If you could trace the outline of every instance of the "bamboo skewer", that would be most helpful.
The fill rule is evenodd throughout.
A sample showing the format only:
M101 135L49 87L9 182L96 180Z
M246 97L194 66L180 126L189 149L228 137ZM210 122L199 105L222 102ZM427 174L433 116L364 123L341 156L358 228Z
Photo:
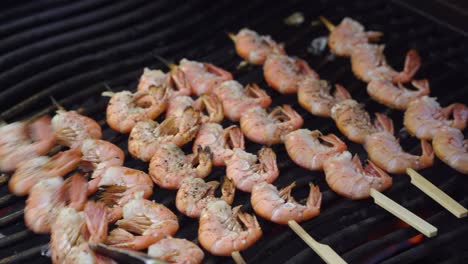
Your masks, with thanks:
M397 217L428 237L432 237L437 235L438 229L432 225L402 206L395 202L394 201L375 189L372 188L370 194L374 199L375 203L380 206L384 209Z
M239 251L235 251L231 253L231 256L236 264L246 264L245 260L244 260Z
M468 210L440 189L434 185L420 174L411 168L407 168L406 173L410 176L412 185L414 185L446 209L458 218L462 218L468 216Z
M335 25L330 21L326 18L322 16L319 16L320 21L324 24L329 31L333 31L335 29Z
M331 264L343 264L348 262L344 260L329 246L318 242L307 233L297 222L293 220L289 220L288 223L289 226L304 242L322 258L326 263Z

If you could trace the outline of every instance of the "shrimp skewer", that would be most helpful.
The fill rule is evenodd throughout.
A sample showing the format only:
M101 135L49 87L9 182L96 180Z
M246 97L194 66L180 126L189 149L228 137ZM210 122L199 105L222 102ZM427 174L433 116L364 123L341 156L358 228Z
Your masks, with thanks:
M327 117L331 117L331 108L337 103L347 99L351 99L349 92L342 86L337 84L335 85L336 89L332 96L331 91L331 87L328 82L310 77L308 77L301 81L298 85L298 101L301 106L309 112L316 116Z
M306 61L296 58L290 57L283 55L271 54L266 60L263 67L264 73L264 77L267 83L274 89L283 94L289 94L296 93L298 89L298 84L304 79L308 77L314 78L318 80L319 78L318 74L310 68Z
M152 257L172 263L197 264L201 264L204 257L204 252L195 244L185 239L168 237L159 241L152 245L148 249L148 255Z
M246 28L242 28L236 35L230 34L230 36L234 43L237 54L245 60L252 64L258 65L262 65L270 54L280 54L284 56L285 52L282 46L274 41L270 36L262 36L257 33L256 32Z
M284 144L289 156L297 165L310 170L323 170L323 165L327 159L342 152L347 150L346 144L335 135L333 134L324 135L318 130L311 131L307 129L300 129L287 134L284 138Z
M200 217L201 212L206 206L210 202L218 200L223 200L230 205L232 204L235 194L235 187L231 180L225 177L221 187L222 197L215 197L215 190L219 187L219 182L216 181L206 182L199 178L189 177L183 180L176 196L176 206L179 211L185 215L192 218L196 218Z
M291 195L291 191L295 186L295 182L284 188L279 191L274 185L264 182L254 185L252 190L251 201L252 206L255 212L262 217L277 224L286 224L291 220L298 222L306 221L316 216L320 213L320 209L322 196L320 192L319 187L312 184L310 184L310 191L305 205L298 203Z
M0 137L0 170L8 172L15 170L18 164L22 161L29 160L39 156L44 155L52 149L55 143L55 137L51 125L51 119L47 115L30 122L16 122L0 127L0 133L3 137Z
M409 103L408 107L404 115L404 124L409 133L420 139L431 140L438 128L446 126L453 127L462 130L466 128L468 117L468 107L459 103L455 103L443 108L438 103L435 98L424 96ZM454 119L448 119L452 114Z
M423 96L429 95L430 91L428 80L415 80L410 83L418 90L409 90L399 83L396 85L391 82L387 80L373 80L368 84L367 89L368 94L376 101L390 108L405 111L408 107L409 103L414 100Z
M263 108L267 107L271 104L272 100L270 96L263 90L259 88L257 84L248 84L245 88L238 82L233 80L224 82L217 87L214 92L222 102L225 117L235 122L239 121L241 116L245 111L254 106L259 106Z
M301 116L289 105L285 105L283 106L279 106L275 108L268 114L265 109L258 106L249 109L242 114L240 121L241 130L247 138L256 143L269 145L282 143L282 136L300 128L304 122Z
M59 144L73 148L74 147L79 147L85 139L89 138L100 139L102 136L102 130L99 124L94 120L86 116L80 115L76 111L72 111L58 110L56 114L52 119L51 123L56 137Z
M155 202L144 199L138 195L123 206L123 219L116 222L117 228L111 231L107 239L106 243L115 247L137 250L142 250L147 248L151 245L165 237L174 235L177 231L179 227L177 216L171 211L163 205Z
M463 133L459 130L454 128L448 127L444 127L438 129L434 134L432 143L436 156L440 159L445 163L454 169L464 174L468 174L468 140L463 138Z
M255 216L240 212L240 205L232 209L224 200L217 200L209 203L202 211L199 224L198 236L198 240L202 247L214 255L219 256L227 256L236 251L242 251L254 244L262 235L262 231L258 222Z
M202 149L200 146L196 154L185 155L181 149L172 143L165 143L158 146L150 162L149 169L149 173L154 182L163 188L170 189L178 189L183 179L192 177L205 178L211 171L212 167L211 156L212 154L209 148Z
M212 153L212 166L224 166L226 161L231 157L235 148L245 149L244 142L244 137L240 129L235 125L233 125L224 129L221 125L214 123L206 123L201 126L196 138L193 144L193 152L196 153L199 147L205 148L209 148Z
M276 155L271 148L263 147L258 153L258 157L254 155L237 148L230 159L226 163L226 176L233 181L237 189L246 192L251 192L253 186L260 182L265 182L272 183L279 176L279 172L276 161Z

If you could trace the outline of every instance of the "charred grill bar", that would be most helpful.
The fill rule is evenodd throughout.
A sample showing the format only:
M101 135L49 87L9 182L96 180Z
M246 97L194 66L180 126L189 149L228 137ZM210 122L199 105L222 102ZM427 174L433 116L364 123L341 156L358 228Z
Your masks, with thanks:
M365 85L353 76L348 59L332 57L327 49L317 56L306 51L312 40L329 34L324 26L316 22L320 14L336 23L346 16L353 17L370 29L385 32L381 43L387 43L385 53L391 65L401 65L405 52L411 47L421 52L422 66L416 77L428 77L431 85L431 96L435 96L442 105L457 101L467 103L468 78L466 71L468 64L467 38L408 9L397 2L324 0L313 3L306 1L218 1L132 1L116 3L108 0L86 1L48 1L21 3L7 2L0 13L0 86L0 119L10 122L41 113L51 113L55 110L48 97L52 96L68 109L83 109L83 113L104 124L104 114L108 99L99 96L108 84L113 90L134 89L143 67L165 68L155 55L177 61L183 57L214 63L233 73L236 79L245 84L255 81L273 97L273 106L289 103L305 119L304 127L339 134L332 120L312 116L299 106L295 95L284 96L267 87L263 79L261 67L236 68L240 60L225 32L235 32L245 26L284 42L288 53L305 59L325 79L344 85L359 102L365 103L369 112L385 111L395 122L395 128L402 128L402 112L387 109L370 99L365 91ZM282 146L274 146L281 174L275 185L282 188L295 180L298 184L294 196L305 197L308 190L307 182L312 181L319 185L323 193L322 213L318 217L301 224L314 238L330 246L349 263L409 263L418 261L426 263L466 263L468 259L468 230L465 220L456 218L409 183L409 176L394 175L394 185L385 194L425 219L439 229L439 235L431 239L418 237L418 233L369 201L353 201L340 197L328 188L322 172L306 171L293 164ZM0 263L50 263L49 259L41 256L50 237L35 235L25 228L23 221L24 198L13 197L4 183L0 188L0 239ZM248 263L310 263L322 260L286 226L281 226L259 219L264 233L262 239L242 254ZM468 179L437 160L434 167L421 171L424 176L466 207L468 203ZM178 214L181 228L175 236L195 240L197 236L197 221ZM157 188L152 198L177 212L174 205L175 192ZM102 137L126 150L127 136L116 133L105 124ZM293 27L283 24L283 19L297 11L304 12L305 21L301 26ZM418 140L401 131L399 135L406 150L415 153L419 150ZM239 193L234 204L244 204L244 210L250 210L248 194ZM126 166L146 170L148 165L131 158L127 157ZM350 151L364 157L365 152L361 146L347 141ZM204 263L225 263L231 259L214 257L207 254ZM217 169L206 179L217 180L224 174L224 169ZM256 152L260 145L248 143L247 152Z

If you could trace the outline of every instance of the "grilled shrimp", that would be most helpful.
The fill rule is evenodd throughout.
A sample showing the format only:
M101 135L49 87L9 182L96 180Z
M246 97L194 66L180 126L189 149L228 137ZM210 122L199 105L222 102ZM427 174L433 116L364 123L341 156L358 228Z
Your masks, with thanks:
M182 116L178 118L169 118L165 120L160 124L151 120L146 120L138 122L132 130L129 137L128 144L128 150L132 156L146 162L150 161L154 154L157 146L163 143L171 142L180 147L191 141L197 134L200 124L200 114L191 107L186 108Z
M9 190L17 196L23 196L29 194L30 190L35 184L44 179L56 177L62 177L76 168L81 160L81 152L77 149L71 149L56 154L52 157L42 156L21 162L12 176L9 182Z
M206 123L201 126L196 138L193 144L193 152L196 153L199 147L206 148L208 147L212 153L212 166L225 166L225 161L229 159L232 155L235 148L245 149L244 142L244 137L240 129L235 125L233 125L224 129L221 125L214 123Z
M117 228L111 231L107 239L106 243L113 246L135 250L142 250L147 248L151 245L165 237L174 235L177 231L179 227L177 216L173 212L163 205L155 202L144 199L140 196L136 195L137 196L123 206L123 219L116 222Z
M297 202L291 194L292 189L295 187L295 182L284 188L279 191L274 185L264 182L262 182L255 185L252 190L251 199L252 207L257 214L270 221L279 224L287 224L289 220L294 220L297 222L303 222L319 215L322 197L319 187L312 184L310 184L310 192L305 205Z
M219 182L215 181L206 182L202 179L193 177L187 177L182 182L176 196L176 207L181 213L189 217L194 218L200 217L201 212L206 206L210 202L217 200L223 200L231 205L234 199L235 193L235 187L231 180L226 177L225 176L221 187L222 197L215 197L215 190L219 187Z
M77 212L74 208L66 207L61 209L58 215L57 220L53 223L52 228L50 246L52 263L57 264L65 263L69 264L94 263L117 263L100 255L98 255L91 250L88 243L97 243L104 242L107 236L107 227L105 207L101 204L92 202L87 202L84 212Z
M269 106L272 102L271 98L265 91L261 89L255 84L248 84L245 88L238 82L233 80L224 82L217 87L214 92L222 102L224 114L227 118L234 122L238 122L243 112L250 108L254 106L259 106L265 108Z
M72 147L78 147L81 145L82 141L88 138L100 139L102 136L102 130L99 124L94 120L86 116L81 115L74 111L68 111L58 110L56 114L52 119L52 127L54 131L58 143L65 146Z
M318 80L312 77L307 77L298 84L298 101L301 106L306 110L314 115L324 117L331 117L331 109L335 104L339 102L347 99L351 99L349 92L342 86L338 84L335 85L336 89L333 95L331 95L331 88L330 84L326 81L322 80Z
M446 126L457 128L457 129L464 130L467 124L468 116L468 108L464 104L456 103L450 105L444 108L441 107L435 98L424 96L409 103L408 107L404 115L404 125L410 134L420 139L431 140L437 129ZM453 115L452 121L448 118Z
M199 224L198 236L198 240L202 247L214 255L219 256L229 256L232 252L245 250L262 237L262 231L258 222L255 216L246 213L240 212L240 205L232 209L224 200L219 200L208 203L201 213Z
M270 36L264 36L260 35L256 32L246 28L244 28L239 31L237 35L233 37L235 47L237 54L245 60L252 64L262 65L270 54L280 54L284 56L285 52L282 46L274 41Z
M310 68L306 61L302 60L302 59L290 57L286 55L271 54L266 60L263 67L264 73L264 77L267 83L273 88L279 92L283 94L287 94L296 93L298 89L298 83L303 80L307 77L311 77L318 80L319 78L318 74Z
M185 155L183 151L173 143L169 142L170 143L163 143L157 147L155 153L150 162L149 169L149 174L155 183L161 187L167 189L178 189L183 179L190 177L194 177L205 178L211 171L212 167L211 156L212 154L209 148L202 149L200 146L197 154Z
M361 104L356 101L352 99L347 99L336 104L332 107L331 112L331 116L339 130L350 140L356 143L363 144L366 136L371 134L377 131L376 127L372 123L370 117L368 113Z
M272 149L264 147L258 152L258 157L238 148L234 150L232 157L226 161L226 176L233 181L237 189L246 192L251 192L253 185L260 182L265 182L272 183L279 175L279 171L276 162L276 156Z
M121 133L129 133L136 124L138 122L147 119L156 119L160 114L166 110L168 103L167 87L163 87L156 90L146 91L139 91L135 93L128 91L124 91L116 93L112 96L107 106L106 115L107 123L112 129Z
M468 174L468 140L464 138L463 133L459 130L454 128L448 127L438 128L433 137L432 143L436 156L451 167L456 170L464 174Z
M203 251L194 243L185 239L167 237L151 245L148 249L148 255L155 258L171 263L192 264L198 264L202 263L204 256Z
M86 197L87 183L83 176L79 174L75 174L65 181L60 177L56 177L42 180L32 187L25 206L24 213L24 220L27 227L35 233L43 234L50 233L51 224L54 222L61 208L68 206L80 211L82 210L86 202L87 196Z
M166 112L166 118L177 117L175 118L182 116L185 109L189 107L193 107L196 111L200 112L201 120L202 123L212 122L219 123L223 120L224 116L223 111L222 104L215 94L202 94L198 99L194 101L191 97L187 96L179 96L172 98L169 102L168 108ZM208 114L203 114L205 110Z
M91 178L97 178L101 176L105 170L109 167L115 166L119 166L123 165L125 156L123 151L117 146L107 141L95 139L87 139L83 141L81 147L82 159L81 167L92 172Z
M173 78L178 72L177 68L168 73L165 73L160 70L151 70L148 68L144 68L143 74L140 77L137 89L139 91L151 91L151 90L155 91L162 88L167 88L168 98L172 98L176 96L187 96L191 94L190 87L184 86L178 86L174 84Z
M406 110L410 102L414 100L423 96L429 95L430 91L428 80L414 80L410 83L418 90L411 90L404 87L401 83L395 84L388 80L373 80L368 84L367 89L368 94L375 100L380 103L390 108L401 110L403 111Z
M264 109L259 106L252 107L243 113L240 120L240 126L241 130L246 137L252 141L261 144L271 145L274 144L278 144L282 142L282 137L291 132L300 128L304 122L301 116L289 105L285 105L283 106L277 106L269 113Z
M97 196L99 201L103 202L107 208L107 212L108 222L113 222L122 217L122 207L132 199L134 198L134 195L141 192L145 199L149 197L153 192L153 183L150 177L142 171L124 167L118 166L116 167L110 167L105 170L97 186L98 190Z
M297 165L310 170L322 170L324 162L329 158L340 153L347 150L347 145L334 134L322 135L322 133L318 130L311 131L307 129L300 129L287 134L284 138L284 144L289 156Z
M44 116L29 123L27 122L16 122L0 127L0 154L0 171L14 171L17 165L22 161L31 159L45 154L51 150L55 143L55 137L51 127L51 120L49 116Z
M421 65L421 61L418 53L414 50L409 50L406 55L404 67L403 71L399 72L396 71L387 64L384 52L384 45L364 44L360 44L353 47L351 55L352 72L361 80L368 83L375 79L382 79L389 80L396 83L405 83L411 80Z
M178 68L177 73L173 75L173 78L178 87L184 87L191 90L193 94L199 96L206 93L211 93L213 89L221 83L228 80L232 80L233 78L232 74L212 64L206 63L202 63L185 59L182 59L179 64Z
M365 31L365 28L358 22L348 17L345 17L340 24L335 27L330 33L328 39L328 45L331 51L335 54L341 56L349 57L356 46L360 44L364 44L370 41L378 40L383 34L382 32L370 31Z
M353 199L362 199L370 197L370 190L373 188L379 191L383 191L392 186L392 178L384 171L378 167L371 161L364 167L356 154L353 158L350 152L346 151L330 158L324 164L324 171L326 176L326 180L331 189L340 195Z
M373 161L377 166L390 173L400 174L405 172L408 167L416 170L427 168L433 165L434 158L434 154L430 143L424 140L421 140L422 156L415 156L404 151L399 143L398 139L395 138L392 120L386 116L381 114L376 114L378 122L382 125L383 129L380 131L367 136L365 137L364 147L368 154L369 159Z

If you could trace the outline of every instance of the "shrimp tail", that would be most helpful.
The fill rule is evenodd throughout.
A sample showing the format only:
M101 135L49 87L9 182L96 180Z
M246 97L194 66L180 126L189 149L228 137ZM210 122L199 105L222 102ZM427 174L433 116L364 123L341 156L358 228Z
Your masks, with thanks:
M199 144L197 153L198 165L196 168L196 171L197 177L203 178L205 177L211 172L212 168L212 164L213 154L208 146L204 148L202 148Z
M222 79L232 80L233 78L232 74L229 72L221 68L209 63L205 63L204 65L208 72L213 73L222 77L224 78Z
M87 194L88 184L87 182L81 173L76 173L66 180L64 187L68 196L69 203L69 207L71 207L78 211L81 211L86 202L87 198Z
M247 93L254 98L256 98L256 101L262 106L266 106L270 104L271 104L272 100L270 96L255 83L251 84L248 84L246 87Z
M335 84L335 88L334 96L338 101L342 101L348 99L352 99L351 95L350 94L347 89L343 86L339 84Z
M292 197L291 194L292 189L296 186L296 182L292 182L291 184L283 188L279 191L279 196L284 200L288 200L289 202Z
M235 191L236 189L234 184L233 181L226 177L224 177L221 187L221 192L222 194L221 199L223 200L230 205L233 203L235 196Z
M369 173L369 174L380 178L381 182L380 186L379 191L382 191L392 186L392 177L386 172L379 167L373 162L370 160L368 160L368 163L365 169L365 171Z
M244 136L240 129L240 128L235 125L232 125L224 130L224 137L232 149L238 148L245 149Z
M421 65L421 59L418 52L414 49L410 49L407 53L406 55L403 72L401 72L393 78L393 82L398 82L405 83L411 80L416 73L419 69Z
M434 153L433 149L431 145L428 141L424 140L421 140L421 144L422 154L420 157L419 162L419 169L421 169L429 167L433 165L434 159Z
M468 117L468 106L467 108L464 104L458 103L456 103L454 107L453 114L454 120L453 127L454 127L460 130L464 130L466 128Z
M187 94L191 94L192 89L190 83L186 77L185 73L178 67L174 67L171 71L170 73L173 81L179 91L188 91Z
M411 83L414 87L418 89L420 96L429 95L430 93L430 88L429 81L426 79L422 79L420 80L413 80Z
M319 138L335 147L337 147L340 152L347 150L347 146L345 142L344 142L338 137L334 134L330 134L326 135L323 135Z
M376 117L376 119L374 123L375 127L380 131L386 131L393 135L394 133L394 127L392 119L390 119L387 115L380 113L375 113Z
M208 113L209 117L209 122L213 122L218 123L222 121L224 117L223 109L221 101L218 98L215 94L203 94L200 98L196 100L194 104L194 108L199 111L202 111L204 107Z
M322 198L322 194L318 185L315 185L311 183L309 184L310 188L309 196L308 196L306 204L308 208L320 208L321 206Z
M318 73L316 72L311 68L310 67L306 61L301 59L297 59L296 62L296 63L299 67L306 75L310 75L314 77L315 79L320 80L320 77Z
M107 237L107 232L108 228L106 208L104 204L97 202L88 202L85 207L84 211L85 215L86 224L90 234L89 242L93 243L97 243L105 241Z
M259 158L261 166L264 169L262 170L268 172L272 171L276 171L278 170L276 160L276 155L272 149L270 148L263 147L259 152Z
M365 32L365 33L369 41L374 42L379 40L384 34L383 32L377 31L369 31Z

